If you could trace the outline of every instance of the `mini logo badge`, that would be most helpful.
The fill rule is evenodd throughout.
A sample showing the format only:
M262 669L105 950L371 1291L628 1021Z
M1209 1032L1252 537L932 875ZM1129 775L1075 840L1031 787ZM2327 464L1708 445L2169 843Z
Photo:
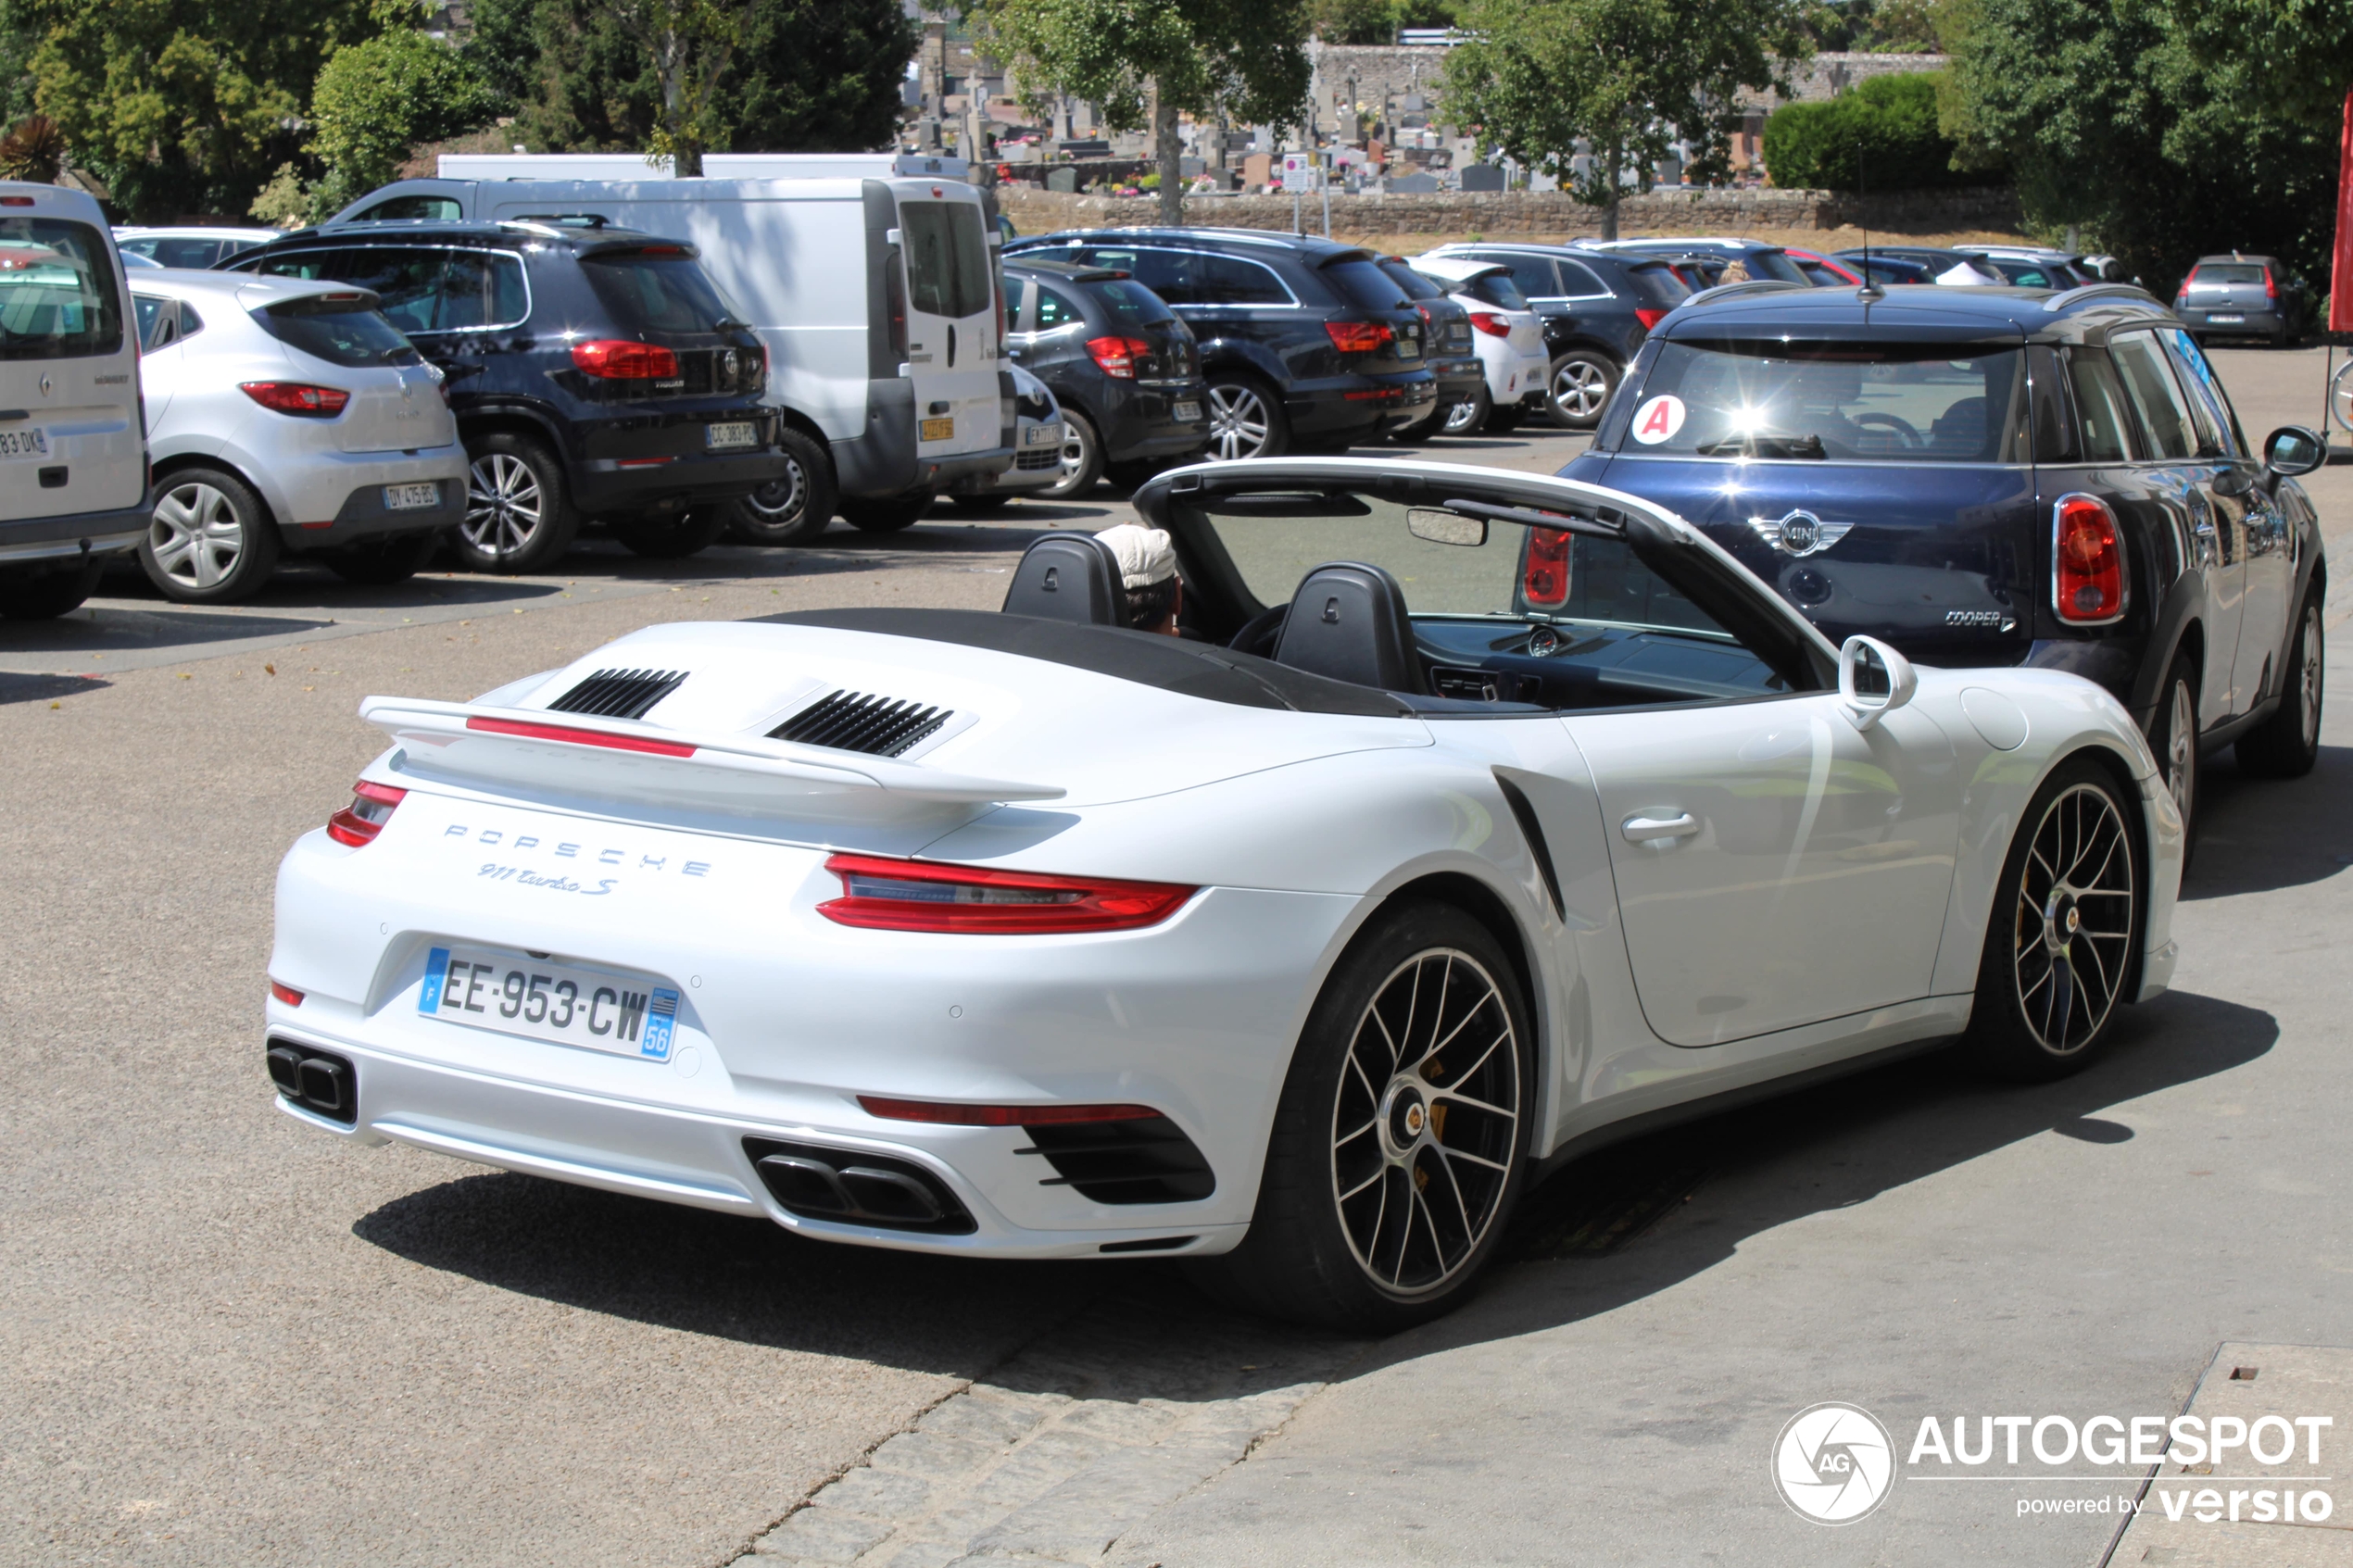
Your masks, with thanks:
M1844 522L1826 522L1806 509L1792 509L1778 521L1751 516L1748 525L1770 546L1793 557L1806 557L1829 548L1843 537L1854 525Z
M1783 1499L1798 1514L1819 1524L1839 1525L1854 1523L1878 1509L1891 1490L1894 1469L1894 1444L1886 1429L1868 1411L1842 1402L1825 1402L1802 1411L1785 1424L1775 1441L1771 1458L1774 1479Z

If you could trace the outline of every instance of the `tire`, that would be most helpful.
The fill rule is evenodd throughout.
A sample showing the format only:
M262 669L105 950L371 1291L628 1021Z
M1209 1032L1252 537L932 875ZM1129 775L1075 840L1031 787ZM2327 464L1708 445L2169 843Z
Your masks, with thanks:
M1012 494L998 492L981 492L971 494L952 494L946 497L950 505L958 511L973 515L992 515L1004 509L1015 497Z
M1524 404L1492 406L1481 428L1488 433L1507 434L1516 431L1525 422L1529 412Z
M1435 409L1417 420L1391 427L1385 433L1388 442L1404 445L1422 445L1446 432L1447 418L1459 405L1449 405L1445 410Z
M1967 1044L1982 1067L2015 1081L2048 1081L2080 1071L2107 1039L2117 1008L2133 999L2122 992L2141 939L2145 911L2145 871L2128 800L2108 771L2080 756L2060 765L2034 796L2004 864L1987 932Z
M658 519L635 519L613 524L613 535L631 552L649 559L684 559L715 544L727 529L733 511L733 505L698 508Z
M821 444L796 429L784 427L777 442L788 464L786 477L763 485L726 508L726 535L739 544L774 546L804 545L824 533L836 514L838 500L837 482L830 457Z
M0 569L0 619L27 620L52 620L75 610L95 591L107 562L104 556L92 556L83 560L46 569Z
M1279 397L1265 382L1246 373L1219 371L1205 378L1212 430L1206 458L1225 459L1279 456L1290 448L1291 432Z
M258 495L243 480L226 470L187 467L157 483L150 530L138 547L139 562L152 583L170 600L195 605L236 602L252 596L270 582L282 550L277 528Z
M381 535L321 554L319 559L344 581L357 585L380 586L395 584L411 578L432 559L442 539L439 530L424 530Z
M2149 740L2164 781L2182 817L2184 828L2184 872L2196 831L2196 810L2201 770L2197 733L2197 688L2196 670L2187 654L2177 655L2160 696Z
M1599 351L1572 348L1553 360L1547 385L1547 409L1552 421L1561 428L1579 431L1592 430L1597 424L1621 373L1616 363Z
M2317 762L2324 694L2324 631L2322 595L2317 584L2308 592L2289 644L2285 668L2287 679L2278 709L2262 725L2238 739L2234 751L2243 771L2271 779L2300 777L2309 772Z
M571 547L579 523L571 507L564 469L545 445L527 436L503 432L481 436L469 443L469 502L467 513L449 538L454 550L467 570L510 575L533 572L552 567Z
M912 525L927 513L935 498L934 491L925 489L897 496L879 498L847 498L841 502L841 514L852 526L864 533L881 534L900 532Z
M1486 927L1452 906L1410 901L1381 910L1356 937L1326 983L1299 1040L1277 1110L1257 1206L1245 1240L1231 1252L1188 1264L1202 1286L1245 1310L1352 1333L1386 1334L1437 1317L1459 1302L1496 1249L1523 1182L1533 1098L1532 1036L1510 959ZM1464 1035L1466 1050L1450 1068L1441 1056Z
M1440 433L1459 437L1474 435L1490 427L1497 410L1491 393L1482 382L1470 401L1450 410Z
M1034 493L1041 498L1056 500L1073 499L1083 496L1093 489L1104 471L1101 438L1088 417L1067 407L1062 411L1064 430L1061 473L1055 483Z

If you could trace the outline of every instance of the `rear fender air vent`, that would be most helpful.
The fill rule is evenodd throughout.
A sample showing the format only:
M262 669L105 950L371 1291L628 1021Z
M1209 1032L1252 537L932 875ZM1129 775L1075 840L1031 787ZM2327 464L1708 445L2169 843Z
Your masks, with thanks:
M773 739L878 756L898 757L942 728L954 715L952 710L838 689L830 696L799 712L769 733Z
M547 710L637 721L686 682L686 672L647 670L604 670L589 675L547 706Z
M1121 1205L1196 1201L1213 1195L1214 1175L1199 1148L1175 1123L1163 1115L1115 1122L1030 1124L1025 1128L1035 1147L1018 1149L1020 1155L1042 1155L1056 1173L1040 1185L1070 1186L1093 1202Z

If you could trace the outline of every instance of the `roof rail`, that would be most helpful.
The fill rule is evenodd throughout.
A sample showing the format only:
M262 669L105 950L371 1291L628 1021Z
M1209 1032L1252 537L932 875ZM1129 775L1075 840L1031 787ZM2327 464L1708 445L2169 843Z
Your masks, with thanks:
M1768 279L1750 279L1718 285L1695 293L1680 303L1680 307L1718 302L1724 299L1786 291L1812 292L1813 285L1786 280Z
M2163 311L2163 304L2145 289L2135 284L2117 282L2103 282L2084 285L2059 293L2044 302L2043 309L2054 313L2102 298L2111 298L2120 302L2145 303Z

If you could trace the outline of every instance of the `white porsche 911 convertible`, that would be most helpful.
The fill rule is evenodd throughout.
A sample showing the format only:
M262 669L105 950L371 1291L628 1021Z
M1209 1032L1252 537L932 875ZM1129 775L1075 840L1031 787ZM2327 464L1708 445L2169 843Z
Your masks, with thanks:
M266 1052L283 1110L322 1131L774 1222L827 1240L1005 1257L1180 1256L1232 1299L1285 1316L1378 1332L1428 1317L1456 1300L1491 1254L1523 1183L1613 1135L1956 1037L1998 1072L2050 1077L2082 1064L2126 1005L2167 985L2183 834L2151 754L2122 708L2086 680L2033 670L1922 670L1864 638L1836 649L1769 589L1678 518L1622 494L1548 477L1413 462L1282 459L1195 466L1155 478L1136 505L1176 542L1188 637L1133 631L1114 552L1087 534L1041 535L1013 575L1005 613L879 608L794 613L766 622L658 625L466 704L373 696L361 711L392 740L328 824L298 840L281 868Z

